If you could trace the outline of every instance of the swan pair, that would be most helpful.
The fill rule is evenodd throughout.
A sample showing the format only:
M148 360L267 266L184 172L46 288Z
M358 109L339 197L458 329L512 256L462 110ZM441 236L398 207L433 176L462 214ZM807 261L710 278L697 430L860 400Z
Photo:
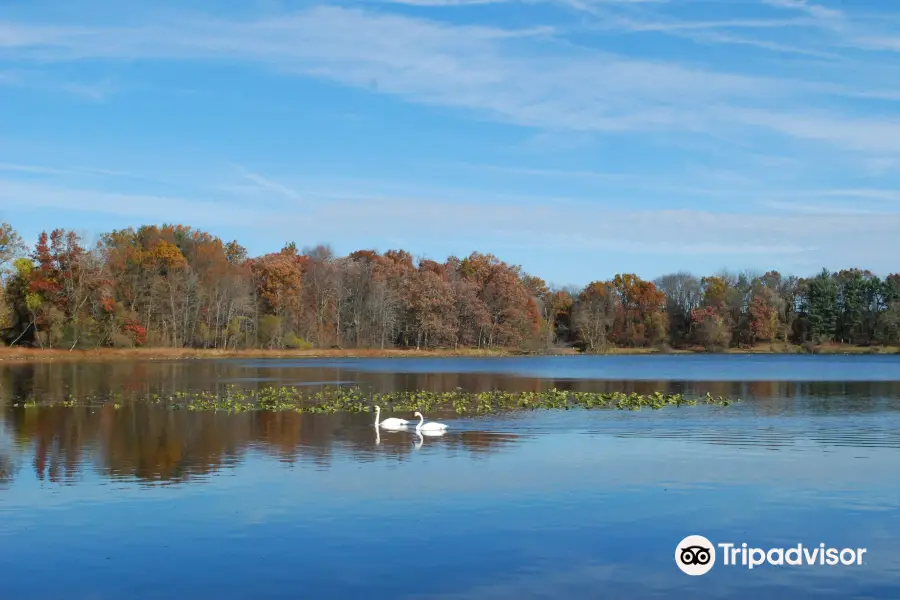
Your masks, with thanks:
M375 406L376 411L375 426L390 429L405 429L409 423L408 420L391 417L380 422L380 406ZM419 422L416 426L416 431L422 431L426 432L435 431L443 431L447 429L447 425L441 423L435 422L424 423L424 417L420 412L416 411L413 415L419 418Z

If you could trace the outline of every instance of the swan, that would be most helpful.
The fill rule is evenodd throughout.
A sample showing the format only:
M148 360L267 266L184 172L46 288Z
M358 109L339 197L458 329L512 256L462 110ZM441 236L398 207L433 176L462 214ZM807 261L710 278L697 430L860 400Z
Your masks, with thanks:
M391 417L384 420L385 421L380 421L380 406L375 405L376 412L376 416L374 425L377 427L381 427L389 429L401 429L406 427L409 422L408 420Z
M417 432L421 431L426 432L442 431L447 429L447 425L441 423L435 422L430 422L424 425L424 416L419 412L417 411L413 414L419 418L419 422L416 426L416 430Z

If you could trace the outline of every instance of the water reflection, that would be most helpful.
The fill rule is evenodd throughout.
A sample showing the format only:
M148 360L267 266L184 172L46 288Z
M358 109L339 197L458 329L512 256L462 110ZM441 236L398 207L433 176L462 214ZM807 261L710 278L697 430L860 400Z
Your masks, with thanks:
M448 433L444 430L426 430L417 430L417 432L420 436L424 435L430 437L441 437L446 435Z
M481 371L481 362L459 360L459 373L386 372L326 361L283 367L284 361L207 361L203 360L1 365L0 377L0 485L9 485L27 464L41 482L72 483L87 469L110 478L130 478L140 481L174 483L200 479L238 464L251 448L286 463L301 462L328 469L337 455L361 462L406 460L411 452L435 443L448 453L460 451L475 457L520 443L523 436L559 431L576 425L584 431L626 437L690 440L719 445L781 449L808 443L830 446L900 448L900 430L892 425L900 412L900 381L650 381L547 379ZM575 423L559 415L512 414L474 421L474 426L453 427L450 433L373 431L374 414L309 415L291 412L227 414L170 410L141 401L154 394L168 396L183 389L217 389L234 382L253 388L270 385L324 385L350 381L379 392L411 389L450 390L460 387L467 390L511 389L520 391L556 388L581 391L662 391L739 397L747 401L731 408L666 411L665 417L641 418L616 413ZM26 408L13 405L31 400L64 400L68 398L104 397L119 393L120 409L112 405ZM892 415L891 420L868 418L877 414ZM438 413L437 418L457 416Z
M15 465L12 460L12 452L9 450L2 450L0 453L0 488L11 483L14 478L16 469Z
M462 361L460 373L390 373L349 365L279 367L279 362L149 362L139 363L0 366L0 488L0 566L9 598L286 598L299 589L314 598L594 598L602 595L625 598L780 597L899 598L900 488L893 473L900 453L900 390L897 382L691 381L690 371L679 380L580 380L535 369L531 376L484 372L478 361ZM672 390L738 396L748 401L727 407L702 406L640 411L527 411L477 416L427 414L450 425L448 432L392 431L374 427L374 414L223 413L171 411L140 399L186 389L214 389L230 381L249 386L352 381L374 389L494 389ZM674 544L690 531L710 538L774 546L827 544L868 547L870 562L859 570L717 569L705 578L685 578L671 562ZM121 406L25 407L19 401L106 395L121 392ZM584 365L623 364L598 360Z
M335 367L333 361L306 361L300 366L292 366L292 361L226 361L204 360L162 361L129 361L102 363L55 363L0 364L0 404L33 400L64 400L68 398L105 397L113 392L129 399L140 399L156 394L166 396L185 389L217 390L231 384L253 389L271 386L313 386L356 385L383 392L423 389L433 391L449 391L459 388L469 391L500 389L515 391L538 391L553 388L576 391L650 393L655 391L703 395L708 392L714 395L756 399L761 401L816 398L821 400L816 410L829 411L836 406L828 400L837 400L840 411L899 410L897 403L883 403L884 398L900 398L900 357L896 358L895 380L886 380L882 364L881 379L858 380L868 369L865 363L857 364L852 381L815 380L815 373L809 373L809 380L799 379L802 374L794 373L791 380L755 380L751 365L734 381L704 381L701 373L686 369L679 370L679 378L655 378L629 379L600 372L582 379L548 373L544 375L481 371L483 364L463 359L455 363L460 372L402 372L365 369L348 360L348 367ZM702 371L715 370L720 357L712 356ZM410 361L398 358L393 364L399 367ZM853 398L852 406L844 406L845 398ZM594 357L599 360L624 357ZM750 357L755 365L759 358Z
M6 408L3 425L13 438L12 448L0 451L0 481L11 481L15 474L14 461L30 455L34 473L39 480L55 483L74 483L84 468L89 467L110 478L132 478L148 482L181 482L211 474L239 463L250 448L285 462L305 462L327 468L336 454L353 460L370 461L377 458L403 460L411 450L412 435L408 432L380 431L369 422L370 416L365 414L310 415L291 412L259 412L231 415L202 412L173 411L136 401L116 409L111 405L88 407ZM493 452L503 445L514 443L518 435L462 431L448 437L447 444L469 454Z

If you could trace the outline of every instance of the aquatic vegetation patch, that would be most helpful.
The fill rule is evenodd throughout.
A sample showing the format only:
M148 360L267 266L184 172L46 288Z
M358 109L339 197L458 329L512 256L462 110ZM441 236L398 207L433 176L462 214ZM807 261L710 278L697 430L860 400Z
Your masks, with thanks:
M707 404L726 406L738 400L708 394L695 398L687 398L680 394L665 394L661 392L646 394L615 392L577 392L554 389L532 392L514 392L498 390L470 392L459 389L447 392L436 392L421 390L390 392L370 392L357 387L329 387L316 391L303 387L266 387L256 390L230 385L219 391L180 391L165 397L155 394L144 399L152 404L164 405L174 410L242 412L249 411L292 411L303 413L373 412L375 404L381 406L384 412L401 412L451 410L459 414L480 414L521 409L600 409L639 410L643 408L660 409L671 406ZM70 397L63 401L42 403L41 406L68 406L105 404L113 399L100 402L95 397L80 401ZM34 401L13 406L35 406ZM121 403L116 399L114 407L120 409Z

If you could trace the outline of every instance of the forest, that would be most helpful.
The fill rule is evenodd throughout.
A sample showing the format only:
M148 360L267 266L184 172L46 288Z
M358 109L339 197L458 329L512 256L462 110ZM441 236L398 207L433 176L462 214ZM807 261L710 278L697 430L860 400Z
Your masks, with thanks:
M105 233L91 248L73 230L57 229L43 233L29 248L9 223L0 223L0 341L7 346L72 349L141 347L238 349L385 348L503 348L537 351L570 346L591 353L620 348L690 348L713 351L766 344L794 344L810 350L819 344L900 345L900 274L891 274L882 279L867 270L853 268L801 277L771 271L764 273L720 273L702 276L680 271L649 281L625 272L580 288L555 287L490 254L473 253L462 258L452 256L443 262L415 258L406 250L359 250L340 257L323 245L301 249L289 242L278 252L252 258L237 241L224 241L209 233L180 225L148 225Z

